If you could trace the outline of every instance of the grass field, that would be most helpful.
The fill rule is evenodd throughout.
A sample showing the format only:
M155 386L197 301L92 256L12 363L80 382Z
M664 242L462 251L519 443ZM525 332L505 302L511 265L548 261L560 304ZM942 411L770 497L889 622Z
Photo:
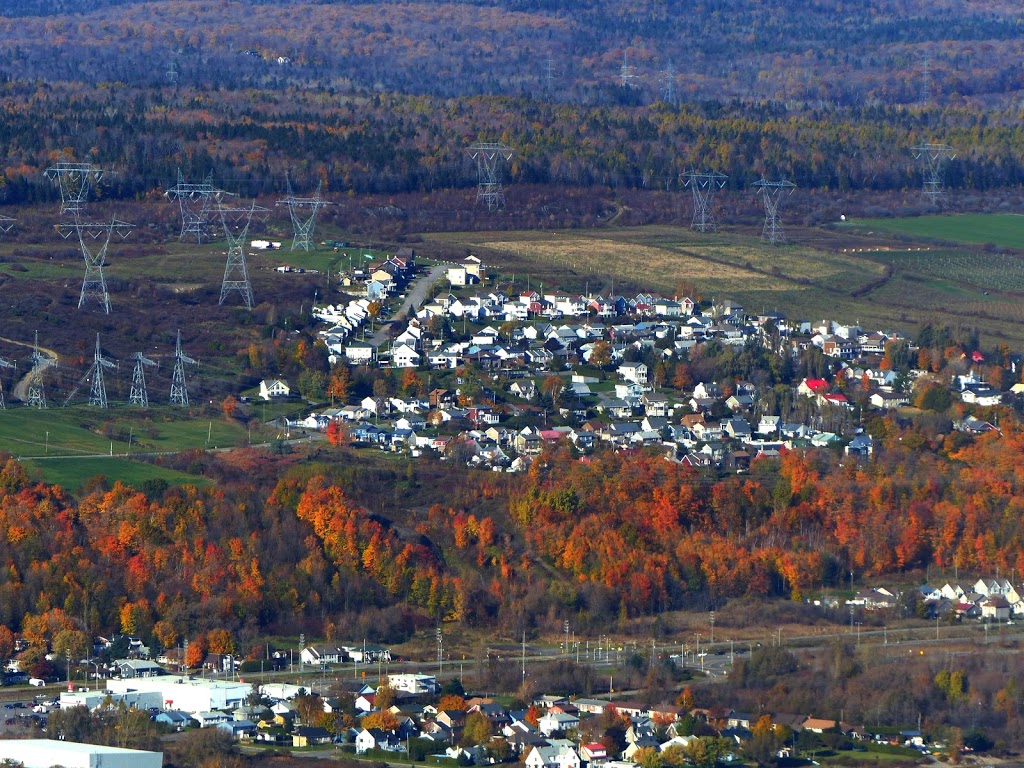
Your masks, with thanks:
M209 484L209 480L182 472L115 456L92 458L64 458L31 460L24 462L31 476L40 478L46 482L59 485L72 492L78 491L86 481L98 475L102 475L112 482L120 480L126 484L138 487L144 481L154 479L162 479L173 485L182 485L191 484L201 487Z
M839 231L789 228L791 245L769 248L756 237L727 231L707 236L682 228L661 226L557 232L424 233L426 243L476 252L499 277L499 288L513 292L541 286L545 281L563 290L624 293L645 290L671 295L681 280L695 284L705 300L728 298L742 302L749 312L775 309L794 319L833 319L878 328L899 329L912 332L922 323L977 326L985 342L1007 341L1012 346L1024 346L1024 314L1014 290L1024 291L1024 270L1017 281L1013 254L996 258L970 247L910 246L906 238L865 234L854 226ZM1024 231L1024 218L996 217L1008 229L1007 219L1017 219ZM885 274L889 266L896 268L891 280Z
M0 411L0 449L20 458L52 456L87 456L128 452L130 439L132 452L180 451L191 448L220 447L244 444L248 441L248 432L242 424L224 419L182 419L179 414L155 408L147 414L125 408L114 408L103 411L85 406L39 410L19 406Z
M962 214L964 215L928 216L894 219L860 219L850 220L835 226L841 231L905 236L918 240L924 240L971 244L994 244L1000 247L1024 251L1024 216L1013 214Z

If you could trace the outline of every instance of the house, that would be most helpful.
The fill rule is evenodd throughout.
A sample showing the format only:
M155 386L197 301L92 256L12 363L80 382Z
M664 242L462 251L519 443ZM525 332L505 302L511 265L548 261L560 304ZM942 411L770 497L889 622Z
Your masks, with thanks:
M538 728L540 732L547 736L559 731L565 732L577 728L580 722L579 717L574 715L549 710L545 715L538 720Z
M296 728L292 735L292 747L308 747L319 744L327 744L331 743L332 739L331 733L322 727L306 726L301 726Z
M608 760L607 748L603 744L595 742L580 745L579 755L582 761L589 764L600 764Z
M874 443L873 438L869 435L856 435L853 439L844 449L847 455L852 455L869 456L873 454L874 448Z
M416 351L414 347L407 344L401 344L392 348L391 355L393 368L415 368L419 367L421 360L421 355Z
M905 406L909 404L909 399L908 395L902 393L876 392L869 397L869 401L871 405L877 408L882 409L896 408L901 406Z
M1010 605L1006 598L997 594L983 598L977 605L980 609L982 618L988 619L1003 620L1009 619L1011 611Z
M165 674L165 670L160 666L154 662L143 660L118 660L113 663L120 677L125 678L138 678L159 676Z
M348 363L354 365L365 365L370 364L375 360L376 354L376 350L373 345L364 342L354 341L345 348L345 358Z
M286 397L290 396L290 388L288 384L282 380L277 379L271 380L264 379L260 382L259 389L259 395L261 399L268 401L275 398Z
M523 763L528 768L581 768L580 756L569 746L533 746Z
M307 646L300 651L300 660L302 664L307 664L315 666L319 666L327 664L338 664L344 662L344 654L341 648L325 646Z
M178 730L180 730L188 726L192 720L191 716L179 710L163 710L156 714L153 721L165 725Z
M197 712L192 715L192 719L196 721L200 728L210 727L227 722L231 719L226 713L218 711L205 711L203 712Z
M808 397L816 397L821 394L827 392L829 388L828 382L823 379L813 379L805 378L797 387L798 394Z
M214 727L229 734L233 738L237 740L247 740L253 738L259 730L255 722L247 720L234 720L219 723Z
M369 729L360 729L355 738L355 748L356 754L363 754L372 749L381 748L388 743L388 735L382 730L375 728Z
M645 386L648 382L648 367L643 362L635 362L631 363L627 362L619 365L618 370L618 374L624 379Z

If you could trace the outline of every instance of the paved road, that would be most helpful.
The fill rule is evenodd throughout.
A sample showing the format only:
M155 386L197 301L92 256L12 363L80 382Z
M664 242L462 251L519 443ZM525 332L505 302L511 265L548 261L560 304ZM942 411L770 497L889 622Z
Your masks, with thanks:
M395 312L394 316L407 312L411 307L420 305L425 299L428 293L435 283L446 275L448 267L447 263L437 264L425 275L417 279L406 293L406 297L399 309ZM384 323L370 339L370 343L376 348L388 340L388 325Z

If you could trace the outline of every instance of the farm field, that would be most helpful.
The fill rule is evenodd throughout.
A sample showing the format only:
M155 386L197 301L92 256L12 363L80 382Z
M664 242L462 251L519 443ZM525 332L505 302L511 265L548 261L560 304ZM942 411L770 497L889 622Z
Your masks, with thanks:
M912 332L922 323L944 323L952 326L977 325L986 342L1024 343L1024 315L1013 292L1018 283L1006 280L1006 266L979 271L966 281L957 277L971 257L984 258L967 247L931 251L940 258L929 262L921 251L894 252L909 247L907 241L856 232L790 228L791 245L774 248L760 244L758 236L739 233L701 234L679 227L655 226L645 227L557 232L424 233L424 243L475 252L498 274L499 288L511 291L540 288L545 279L565 290L620 293L647 289L672 295L680 281L694 284L703 299L729 298L742 302L749 311L776 310L794 318L817 320L825 318L855 321L867 327L897 328ZM895 268L891 278L885 273L890 265Z
M875 218L851 220L835 225L836 229L843 231L904 236L919 240L941 241L970 244L994 244L1000 247L1024 251L1024 216L1016 214L963 214L884 219Z

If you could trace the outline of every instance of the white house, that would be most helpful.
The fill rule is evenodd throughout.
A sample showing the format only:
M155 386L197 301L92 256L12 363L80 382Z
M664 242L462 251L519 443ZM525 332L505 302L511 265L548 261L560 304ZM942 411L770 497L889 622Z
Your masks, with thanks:
M401 344L392 348L392 368L417 368L420 364L421 356L413 347L406 344Z
M637 362L631 363L627 362L619 365L618 370L619 375L624 379L645 386L648 382L648 367L643 362Z
M274 398L290 396L290 388L288 384L282 380L265 380L260 381L259 392L260 398L268 401Z
M534 746L523 763L529 768L580 768L581 764L579 756L572 748L549 746Z
M579 718L573 715L561 712L549 712L538 720L538 728L546 737L557 731L566 731L574 729L579 726Z
M362 364L370 364L375 358L376 350L372 345L364 342L353 342L345 348L345 356L348 363L357 365Z

